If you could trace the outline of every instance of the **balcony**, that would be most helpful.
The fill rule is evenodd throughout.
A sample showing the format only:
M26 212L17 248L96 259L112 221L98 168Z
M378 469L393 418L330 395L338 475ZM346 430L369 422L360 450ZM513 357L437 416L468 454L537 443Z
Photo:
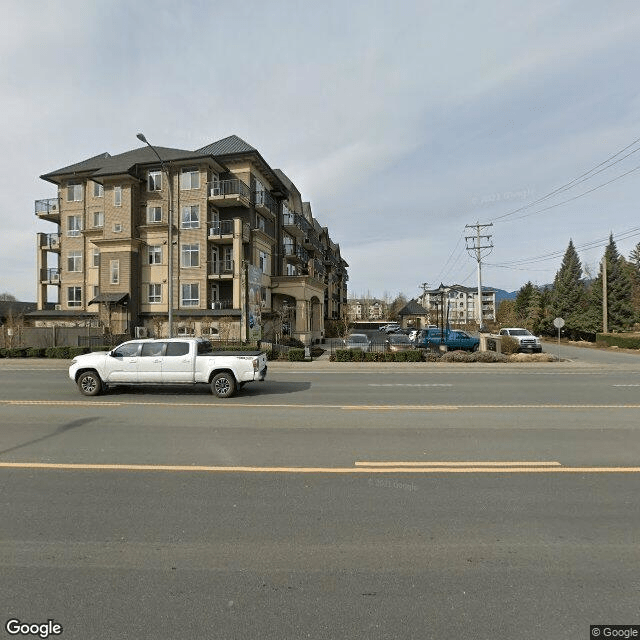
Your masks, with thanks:
M303 240L303 244L304 248L313 253L319 255L324 255L324 248L322 244L315 234L309 232Z
M40 270L40 281L42 284L53 285L60 285L60 268L44 268Z
M301 247L292 245L283 245L283 255L292 262L298 262L306 264L309 260L309 256L305 249Z
M254 194L254 202L256 209L258 212L272 216L276 215L277 206L275 201L269 192L265 191L256 191Z
M38 233L39 247L45 250L59 252L60 250L60 240L61 234L57 233L50 234Z
M299 214L291 212L283 213L283 226L285 231L291 235L300 239L306 236L311 227L305 218Z
M208 223L208 238L217 240L226 239L232 240L234 231L234 220L219 220Z
M36 200L35 203L35 213L40 219L45 220L59 224L60 222L60 206L58 198L50 198L52 199Z
M260 216L255 216L252 223L252 228L263 233L271 238L275 238L275 225L273 221L264 218Z
M228 279L233 278L234 272L234 260L223 260L221 261L213 261L208 264L208 275L209 279Z
M237 206L250 207L250 189L244 182L238 179L232 179L230 180L212 181L207 183L207 187L208 199L218 207L226 207Z
M216 310L229 309L233 309L233 300L217 300L219 301L214 301L210 303L210 308Z

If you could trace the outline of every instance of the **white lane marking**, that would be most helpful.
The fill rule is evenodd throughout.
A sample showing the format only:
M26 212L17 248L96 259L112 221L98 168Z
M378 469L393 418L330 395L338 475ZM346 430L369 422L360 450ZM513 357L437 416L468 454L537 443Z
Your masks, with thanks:
M371 383L367 386L374 387L452 387L454 384L437 383L430 384L428 383Z

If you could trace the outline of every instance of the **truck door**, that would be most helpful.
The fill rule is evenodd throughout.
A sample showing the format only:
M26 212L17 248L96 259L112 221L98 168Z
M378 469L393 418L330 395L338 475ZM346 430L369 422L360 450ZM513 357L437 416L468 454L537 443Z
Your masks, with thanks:
M163 342L150 342L143 343L138 362L138 383L148 383L152 384L162 382L163 353L167 343Z
M165 354L162 360L162 383L189 383L194 381L195 354L190 354L190 342L172 341L166 343L167 346Z
M138 378L138 356L141 344L138 342L129 342L121 345L111 352L111 357L107 358L108 362L109 371L106 382L137 382Z

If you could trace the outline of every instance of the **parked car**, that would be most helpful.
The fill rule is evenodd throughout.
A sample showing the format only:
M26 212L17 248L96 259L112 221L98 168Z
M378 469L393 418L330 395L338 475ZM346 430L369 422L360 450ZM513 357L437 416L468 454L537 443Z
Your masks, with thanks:
M415 348L413 343L410 339L409 336L401 333L395 333L390 335L385 342L385 346L386 350L393 352L401 351L410 350Z
M499 335L512 337L519 342L519 351L526 352L538 353L542 352L542 347L540 338L533 335L527 329L521 328L501 328L499 334Z
M385 333L390 334L395 332L401 329L400 325L396 324L388 324L385 329Z
M437 348L441 345L445 346L450 350L457 350L478 351L480 340L476 337L472 336L464 331L458 330L444 330L435 328L425 329L423 334L419 337L416 343L416 347L430 349Z
M345 348L350 349L358 349L366 352L370 350L370 340L366 334L361 334L355 333L349 335L344 341Z

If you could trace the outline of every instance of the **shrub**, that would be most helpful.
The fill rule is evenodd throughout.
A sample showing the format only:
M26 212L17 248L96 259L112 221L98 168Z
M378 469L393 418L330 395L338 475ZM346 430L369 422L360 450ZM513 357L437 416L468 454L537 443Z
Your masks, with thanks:
M473 362L475 359L475 354L472 354L465 351L458 350L454 350L446 353L442 356L441 360L444 362Z
M493 351L487 351L485 352L477 352L474 354L476 362L490 363L501 362L507 362L507 356L501 353L499 354Z
M314 358L318 358L324 354L326 350L318 346L313 346L311 349L311 357Z
M3 357L8 358L20 358L25 357L26 353L26 348L3 348L4 353Z
M44 357L46 349L42 348L31 347L26 349L26 357L39 358L40 358Z
M405 359L408 362L422 362L423 360L422 356L422 352L418 350L411 350L403 352L406 354Z
M508 355L513 354L518 352L520 345L518 340L510 336L503 336L501 343L501 352Z
M335 361L344 362L351 361L351 350L345 349L338 349L335 353Z
M616 346L620 348L633 349L640 349L640 336L635 335L615 334L597 334L596 339L596 344L600 346Z
M288 357L289 361L293 362L305 361L305 352L304 348L300 349L296 348L291 348L288 353Z
M355 362L363 362L365 359L365 352L359 349L350 349L351 353L352 352L351 356L351 360Z
M298 339L294 338L290 336L285 336L280 340L279 344L286 346L297 348L301 348L304 349L304 344Z
M48 347L45 351L45 357L49 358L60 359L68 359L68 347Z

